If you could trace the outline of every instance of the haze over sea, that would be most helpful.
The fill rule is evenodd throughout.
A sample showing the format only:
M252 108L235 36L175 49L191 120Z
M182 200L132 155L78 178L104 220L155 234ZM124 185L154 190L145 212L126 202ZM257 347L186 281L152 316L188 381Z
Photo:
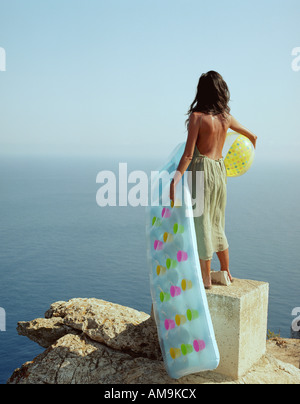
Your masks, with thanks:
M96 184L97 173L102 170L113 170L118 175L118 161L100 158L70 157L18 157L3 157L0 162L0 206L1 216L0 239L0 260L1 282L0 306L6 310L8 331L0 333L0 383L4 383L14 370L25 362L31 360L43 350L36 344L16 334L17 321L28 321L42 316L52 302L79 297L95 297L135 308L149 313L151 305L148 271L146 257L145 208L119 207L100 208L96 203L96 193L100 186ZM293 308L300 306L299 294L300 276L299 266L300 216L300 192L299 183L300 165L295 162L283 166L278 159L272 163L257 162L247 174L242 177L228 180L227 234L230 244L232 273L235 277L270 282L269 329L286 337L290 336ZM149 173L162 165L162 161L132 159L128 161L128 171L143 170ZM213 268L218 269L218 264L215 259Z

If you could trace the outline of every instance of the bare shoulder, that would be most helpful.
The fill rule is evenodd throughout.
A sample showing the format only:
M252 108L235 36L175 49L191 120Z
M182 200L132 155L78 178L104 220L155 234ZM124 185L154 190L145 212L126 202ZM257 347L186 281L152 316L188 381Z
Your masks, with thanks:
M199 125L201 120L201 116L202 118L204 114L201 112L193 112L190 117L190 123L192 123L194 125Z

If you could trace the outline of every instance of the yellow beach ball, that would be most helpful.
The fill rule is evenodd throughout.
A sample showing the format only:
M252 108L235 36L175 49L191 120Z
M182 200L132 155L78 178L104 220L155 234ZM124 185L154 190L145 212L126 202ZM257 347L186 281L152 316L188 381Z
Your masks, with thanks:
M227 153L224 161L226 168L228 177L238 177L246 173L251 167L254 160L255 152L254 146L250 140L246 137L237 133L228 133L226 139L224 149Z

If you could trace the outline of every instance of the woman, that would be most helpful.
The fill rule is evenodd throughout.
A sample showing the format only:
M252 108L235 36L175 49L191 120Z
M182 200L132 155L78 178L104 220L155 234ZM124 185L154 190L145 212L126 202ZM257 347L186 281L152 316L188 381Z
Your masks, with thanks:
M229 107L230 93L227 85L220 74L214 70L202 75L199 81L196 97L189 110L187 119L188 137L185 150L170 186L170 199L174 202L176 187L186 170L192 171L193 175L198 171L204 171L204 210L203 215L194 218L198 249L204 285L206 289L211 289L212 285L211 278L211 261L215 252L217 253L221 267L221 271L226 271L231 281L233 280L229 268L229 247L225 232L225 212L227 197L227 179L226 170L222 153L228 128L248 137L256 148L257 137L231 116Z

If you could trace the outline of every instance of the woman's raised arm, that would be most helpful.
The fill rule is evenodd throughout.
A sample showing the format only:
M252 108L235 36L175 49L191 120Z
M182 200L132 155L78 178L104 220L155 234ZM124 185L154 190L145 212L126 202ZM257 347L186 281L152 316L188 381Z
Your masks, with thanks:
M255 148L256 148L257 136L250 131L242 125L232 116L230 116L231 122L230 120L230 125L229 127L236 132L245 136L252 142Z

